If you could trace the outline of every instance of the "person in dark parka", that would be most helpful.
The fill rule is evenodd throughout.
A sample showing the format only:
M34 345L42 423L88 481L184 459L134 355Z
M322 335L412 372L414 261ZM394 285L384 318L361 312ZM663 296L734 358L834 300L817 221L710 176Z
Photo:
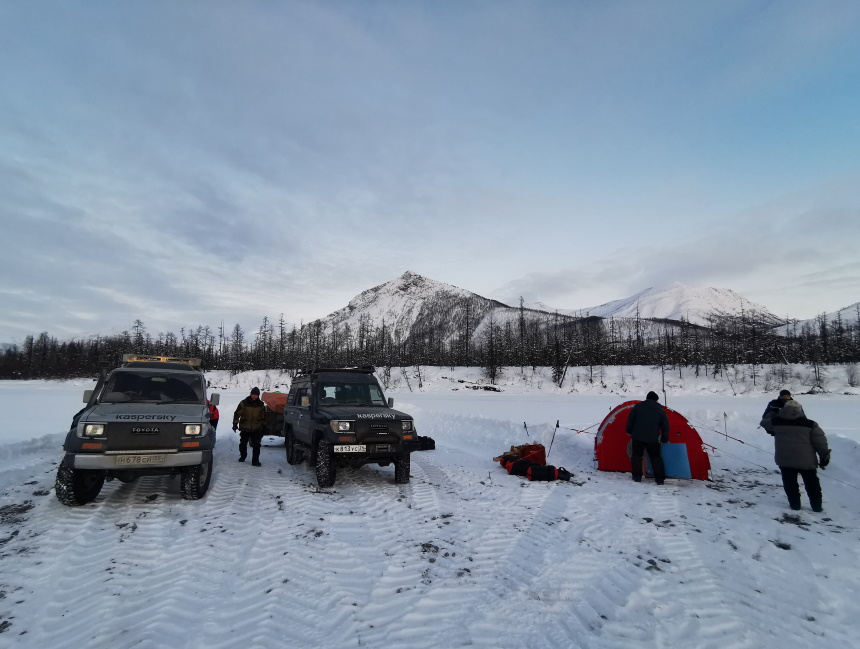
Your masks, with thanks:
M822 493L816 469L820 466L823 470L829 463L831 454L825 433L816 422L807 418L800 403L795 400L789 400L772 418L762 418L761 426L774 436L775 448L775 462L779 466L785 492L792 510L801 510L801 497L797 477L801 476L813 511L822 512Z
M233 421L233 431L239 430L240 434L239 450L240 454L239 461L244 462L247 455L247 448L249 441L252 448L252 466L261 466L260 460L260 449L265 430L266 417L264 403L259 399L260 389L255 386L251 391L250 395L241 401L234 412Z
M649 390L645 401L640 402L631 408L626 425L626 433L632 437L632 447L631 460L633 480L637 482L641 482L643 454L647 451L652 467L656 484L663 485L665 477L665 468L660 452L661 443L668 442L670 429L668 419L662 406L658 402L660 397L654 392Z

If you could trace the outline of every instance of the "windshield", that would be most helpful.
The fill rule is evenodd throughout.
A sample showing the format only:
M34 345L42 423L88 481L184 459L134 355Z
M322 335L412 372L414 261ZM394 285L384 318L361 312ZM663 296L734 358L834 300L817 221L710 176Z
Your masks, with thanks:
M316 386L317 404L322 405L349 405L372 406L386 406L386 401L378 384L363 382L340 382L328 381Z
M113 373L105 387L100 402L105 403L145 402L154 403L203 403L205 390L202 376L189 373L168 373L123 371Z

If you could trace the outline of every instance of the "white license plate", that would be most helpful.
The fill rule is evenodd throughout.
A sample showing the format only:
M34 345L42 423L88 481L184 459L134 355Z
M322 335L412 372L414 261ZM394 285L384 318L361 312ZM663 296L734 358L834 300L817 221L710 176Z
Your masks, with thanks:
M334 452L341 453L361 453L366 452L366 445L334 445Z
M116 457L116 465L142 465L163 464L165 460L165 455L122 455Z

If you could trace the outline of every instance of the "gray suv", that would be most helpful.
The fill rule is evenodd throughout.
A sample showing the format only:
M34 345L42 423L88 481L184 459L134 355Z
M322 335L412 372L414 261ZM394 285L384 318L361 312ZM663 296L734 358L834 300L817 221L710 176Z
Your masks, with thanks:
M393 399L386 399L371 367L358 368L322 368L304 372L293 380L284 410L283 430L288 464L297 465L307 458L309 465L314 466L319 487L332 487L339 467L357 468L365 464L395 465L394 483L408 483L410 475L410 453L421 448L411 415L393 409Z
M85 407L76 414L63 446L65 454L58 469L55 486L57 499L67 506L79 506L95 500L106 480L132 481L143 475L179 475L181 495L184 499L195 500L205 495L211 481L215 432L210 423L209 403L219 404L219 395L214 393L207 398L207 386L199 359L125 354L122 366L101 377L95 389L84 392Z

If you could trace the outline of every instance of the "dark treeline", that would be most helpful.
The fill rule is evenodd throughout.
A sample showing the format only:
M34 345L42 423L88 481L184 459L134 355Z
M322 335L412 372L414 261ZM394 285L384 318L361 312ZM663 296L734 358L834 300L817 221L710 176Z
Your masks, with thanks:
M812 326L790 326L784 336L752 314L713 317L707 327L680 321L659 321L635 318L574 317L513 308L475 308L473 317L467 304L453 325L442 318L421 317L406 331L381 324L375 327L366 315L354 326L316 321L297 328L265 318L257 331L245 331L237 324L232 329L201 327L151 335L139 319L130 330L117 335L60 341L46 332L26 338L23 344L10 346L0 355L0 379L87 377L118 365L124 353L200 357L206 369L223 369L235 373L252 369L296 369L313 367L373 365L382 368L417 366L481 366L492 383L503 366L552 366L555 380L560 381L569 365L593 369L608 365L660 365L673 368L683 376L683 370L717 374L728 366L805 363L816 369L821 365L860 362L860 330L857 319L850 323L820 315Z

